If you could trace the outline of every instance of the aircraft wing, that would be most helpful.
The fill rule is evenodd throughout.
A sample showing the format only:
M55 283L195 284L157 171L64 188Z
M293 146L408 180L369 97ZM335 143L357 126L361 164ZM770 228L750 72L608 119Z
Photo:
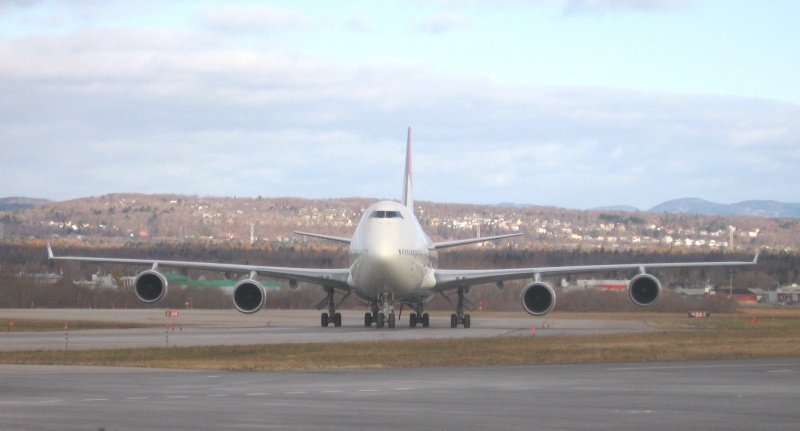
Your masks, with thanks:
M253 274L282 279L300 281L332 287L349 292L350 288L347 282L350 273L348 269L325 269L278 267L251 265L182 261L114 258L88 257L55 256L48 243L48 258L54 260L105 263L150 266L156 271L159 267L165 267L181 269L194 269Z
M433 290L439 292L479 284L501 282L507 280L513 280L529 278L535 280L544 275L567 274L624 270L637 270L641 273L646 273L647 269L724 266L753 266L757 265L759 253L757 253L752 261L693 262L671 263L646 263L570 266L526 268L479 270L448 270L436 269L435 276L436 284Z

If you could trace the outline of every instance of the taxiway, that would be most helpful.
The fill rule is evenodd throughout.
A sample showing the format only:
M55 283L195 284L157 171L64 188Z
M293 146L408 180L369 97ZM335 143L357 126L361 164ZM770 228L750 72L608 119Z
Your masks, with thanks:
M626 429L668 430L685 429L722 430L796 430L800 415L796 402L800 397L800 359L775 359L763 360L671 363L562 365L507 367L352 370L297 372L221 372L82 367L0 365L0 429L29 430L131 430L154 429L185 430L247 430L252 429L329 430L376 429L386 430L459 429L517 430L524 429L615 430Z
M104 329L39 332L0 331L0 351L123 348L174 346L238 345L280 343L331 342L513 336L541 336L599 334L653 331L659 329L651 327L643 320L583 319L561 319L557 317L533 318L522 313L489 317L473 314L472 328L450 328L448 314L432 315L430 328L409 328L405 313L395 329L363 327L363 312L343 310L343 326L339 328L319 326L319 312L312 310L266 310L254 315L245 315L233 310L180 310L177 317L167 318L164 310L51 310L35 309L31 310L0 310L0 320L37 319L68 322L81 320L132 323L143 327L127 329Z

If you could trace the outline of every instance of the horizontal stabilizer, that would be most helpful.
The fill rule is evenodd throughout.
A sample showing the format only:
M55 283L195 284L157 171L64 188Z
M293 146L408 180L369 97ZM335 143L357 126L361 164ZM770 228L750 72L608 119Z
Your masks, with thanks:
M345 243L349 244L351 241L351 239L342 237L328 235L295 231L295 233L300 235L318 238L330 240L332 241Z
M495 236L474 238L468 239L448 241L436 243L433 246L437 249L450 247L468 244L477 243L496 240L506 238L514 237L523 235L522 233L517 233L513 234L510 234Z

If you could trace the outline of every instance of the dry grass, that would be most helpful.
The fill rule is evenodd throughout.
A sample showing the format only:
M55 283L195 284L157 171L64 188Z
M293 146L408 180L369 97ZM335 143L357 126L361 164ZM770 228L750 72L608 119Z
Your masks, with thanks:
M222 347L153 348L53 352L0 352L0 363L94 365L237 370L300 370L453 366L487 366L576 363L708 360L780 357L800 357L800 331L765 327L761 328L717 329L634 334L558 337L514 337L475 339L374 342L289 344Z
M683 316L656 314L645 316L651 325L668 329L662 332L556 337L537 337L531 336L442 340L357 342L339 343L274 344L224 347L183 347L75 351L17 352L0 352L0 363L94 365L231 370L251 371L374 368L530 365L534 364L711 360L786 357L800 357L800 314L778 309L774 312L754 312L715 315L707 321ZM584 314L576 317L585 318L597 317Z
M0 318L3 330L17 332L34 332L63 331L67 323L69 330L106 329L125 329L147 327L157 326L155 325L146 325L133 323L111 322L77 320L61 321L48 320L26 319L4 319Z

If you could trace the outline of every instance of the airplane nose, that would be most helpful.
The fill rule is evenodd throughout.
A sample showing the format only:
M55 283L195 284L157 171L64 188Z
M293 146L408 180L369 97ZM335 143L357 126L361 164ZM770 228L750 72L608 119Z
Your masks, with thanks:
M372 244L368 255L370 279L375 283L386 286L387 285L396 288L407 283L408 273L407 264L400 255L399 249L395 247L382 247L378 244Z
M373 266L379 271L385 274L392 272L392 268L396 266L398 251L396 250L378 249L370 250L370 259Z
M397 247L397 240L381 236L373 239L369 245L370 255L376 259L376 260L383 261L389 260L395 257L399 254Z

